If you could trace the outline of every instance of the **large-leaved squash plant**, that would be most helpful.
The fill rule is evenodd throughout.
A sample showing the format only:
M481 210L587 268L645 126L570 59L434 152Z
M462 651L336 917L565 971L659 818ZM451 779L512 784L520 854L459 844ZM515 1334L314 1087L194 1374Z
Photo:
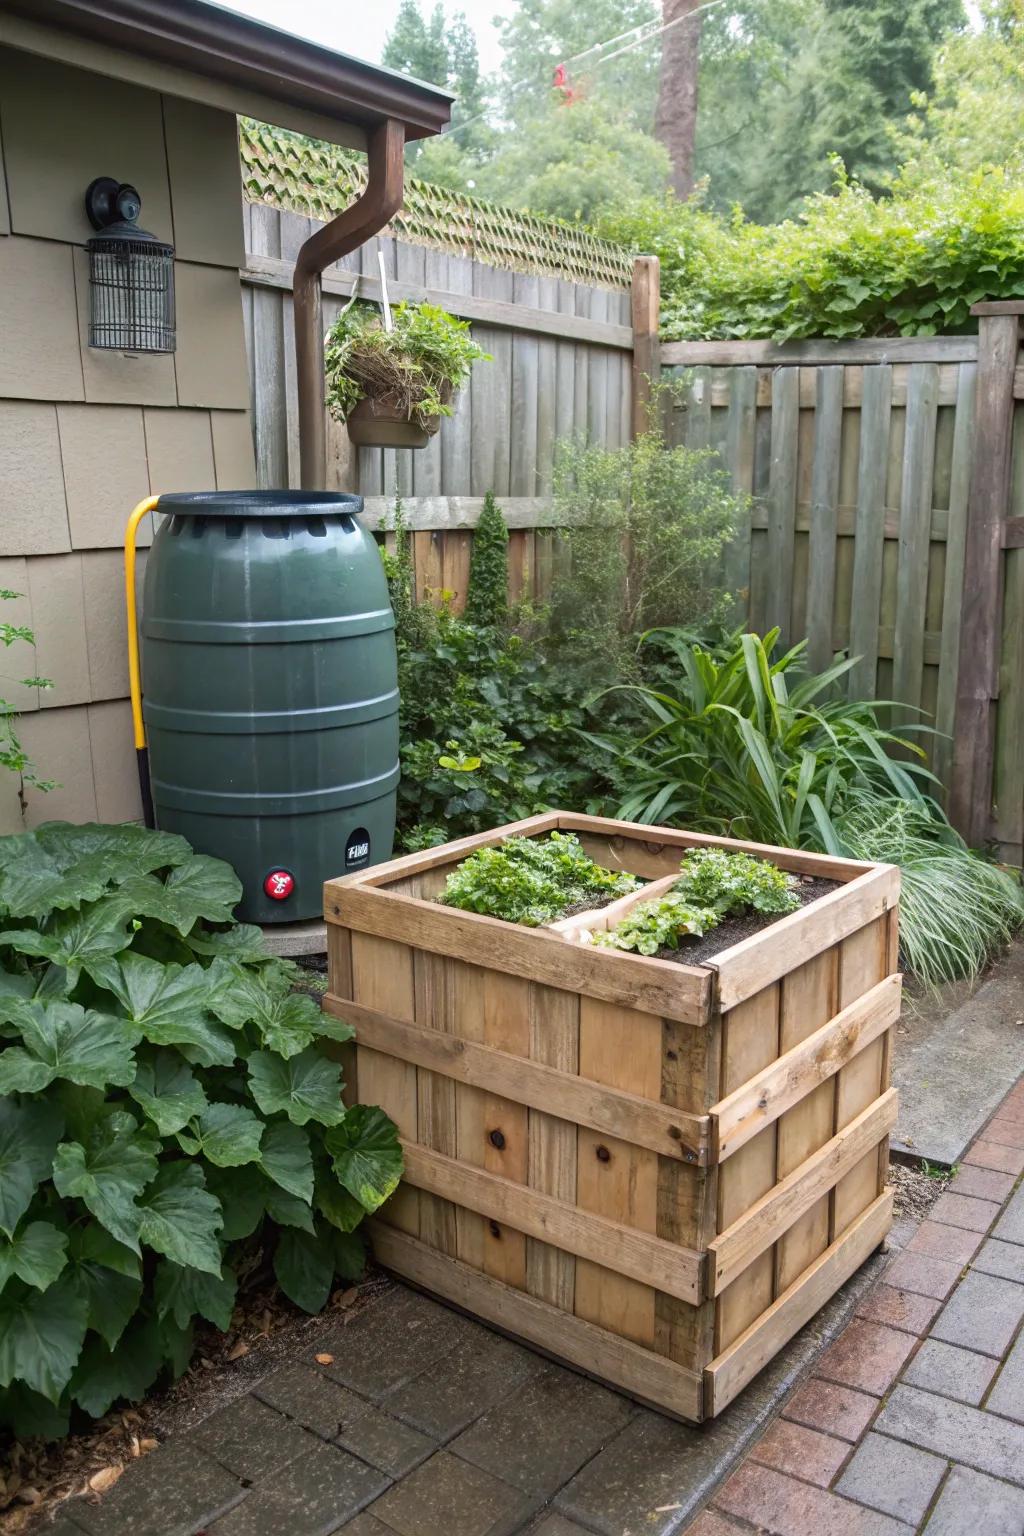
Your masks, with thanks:
M235 1302L237 1268L268 1254L282 1292L310 1313L325 1305L336 1275L355 1279L363 1269L363 1244L355 1229L394 1192L404 1166L394 1126L379 1108L341 1104L342 1071L331 1051L353 1032L294 989L294 967L265 953L259 929L232 921L241 886L227 863L194 853L183 838L137 827L50 823L31 833L0 839L0 1420L21 1435L64 1433L74 1408L99 1417L120 1399L139 1399L166 1369L177 1375L187 1367L197 1317L227 1329Z

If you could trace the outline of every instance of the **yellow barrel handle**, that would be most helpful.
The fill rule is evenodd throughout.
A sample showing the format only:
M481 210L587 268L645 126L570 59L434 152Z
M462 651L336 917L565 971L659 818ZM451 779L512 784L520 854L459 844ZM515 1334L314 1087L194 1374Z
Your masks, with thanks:
M137 505L128 519L124 541L129 679L133 729L145 823L151 828L155 824L148 768L148 757L142 708L142 695L136 605L136 539L138 527L144 517L157 509L159 498L151 495Z

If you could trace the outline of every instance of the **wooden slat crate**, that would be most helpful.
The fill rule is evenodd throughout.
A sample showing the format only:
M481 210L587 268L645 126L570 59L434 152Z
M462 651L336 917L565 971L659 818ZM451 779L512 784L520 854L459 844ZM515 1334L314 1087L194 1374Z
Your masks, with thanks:
M406 1179L373 1226L374 1252L386 1267L510 1334L689 1421L718 1414L882 1241L892 1220L886 1170L897 1097L890 1085L890 1040L900 1003L897 945L899 874L894 868L559 812L402 858L325 885L330 980L324 1008L356 1026L347 1093L392 1115L404 1140ZM467 853L516 833L542 835L556 829L575 831L597 861L653 880L672 875L686 850L709 843L767 857L784 869L841 882L838 888L696 967L578 944L564 933L519 927L437 904L446 875Z

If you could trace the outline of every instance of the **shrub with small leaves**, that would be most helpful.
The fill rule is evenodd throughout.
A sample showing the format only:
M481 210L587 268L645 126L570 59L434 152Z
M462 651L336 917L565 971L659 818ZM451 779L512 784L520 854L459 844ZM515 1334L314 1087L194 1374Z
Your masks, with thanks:
M294 990L295 968L265 953L259 928L232 922L242 888L228 864L193 852L184 838L137 827L51 823L27 834L0 839L0 1420L20 1435L62 1435L74 1409L100 1417L119 1399L138 1400L166 1369L178 1376L188 1365L196 1316L228 1329L235 1301L237 1272L268 1255L283 1293L311 1313L326 1303L336 1274L357 1278L365 1260L357 1225L394 1191L404 1166L394 1126L379 1108L341 1105L341 1071L323 1044L351 1039L352 1029Z
M700 907L680 892L674 890L659 899L638 903L611 931L591 933L590 940L595 946L629 951L648 956L656 955L662 949L678 950L681 940L690 937L700 937L719 924L721 914L712 907Z
M795 891L795 879L766 860L716 847L707 847L690 852L681 863L682 875L674 889L694 904L713 907L722 916L752 910L765 915L783 915L797 909L800 903Z
M630 874L608 870L591 860L574 834L554 832L547 838L509 837L498 847L484 847L472 853L447 878L442 900L443 904L529 926L537 926L555 920L582 903L598 904L637 888L640 882Z
M500 626L508 620L508 551L509 535L505 520L492 492L488 490L473 537L466 605L464 615L465 623L481 628Z

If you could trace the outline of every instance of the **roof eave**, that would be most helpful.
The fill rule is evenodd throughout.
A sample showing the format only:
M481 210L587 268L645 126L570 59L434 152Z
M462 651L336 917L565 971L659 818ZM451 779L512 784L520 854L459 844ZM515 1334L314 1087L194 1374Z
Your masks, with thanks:
M204 0L0 0L1 7L78 35L243 88L340 122L371 128L392 117L404 123L407 140L437 135L449 123L452 97L448 92L296 37Z

